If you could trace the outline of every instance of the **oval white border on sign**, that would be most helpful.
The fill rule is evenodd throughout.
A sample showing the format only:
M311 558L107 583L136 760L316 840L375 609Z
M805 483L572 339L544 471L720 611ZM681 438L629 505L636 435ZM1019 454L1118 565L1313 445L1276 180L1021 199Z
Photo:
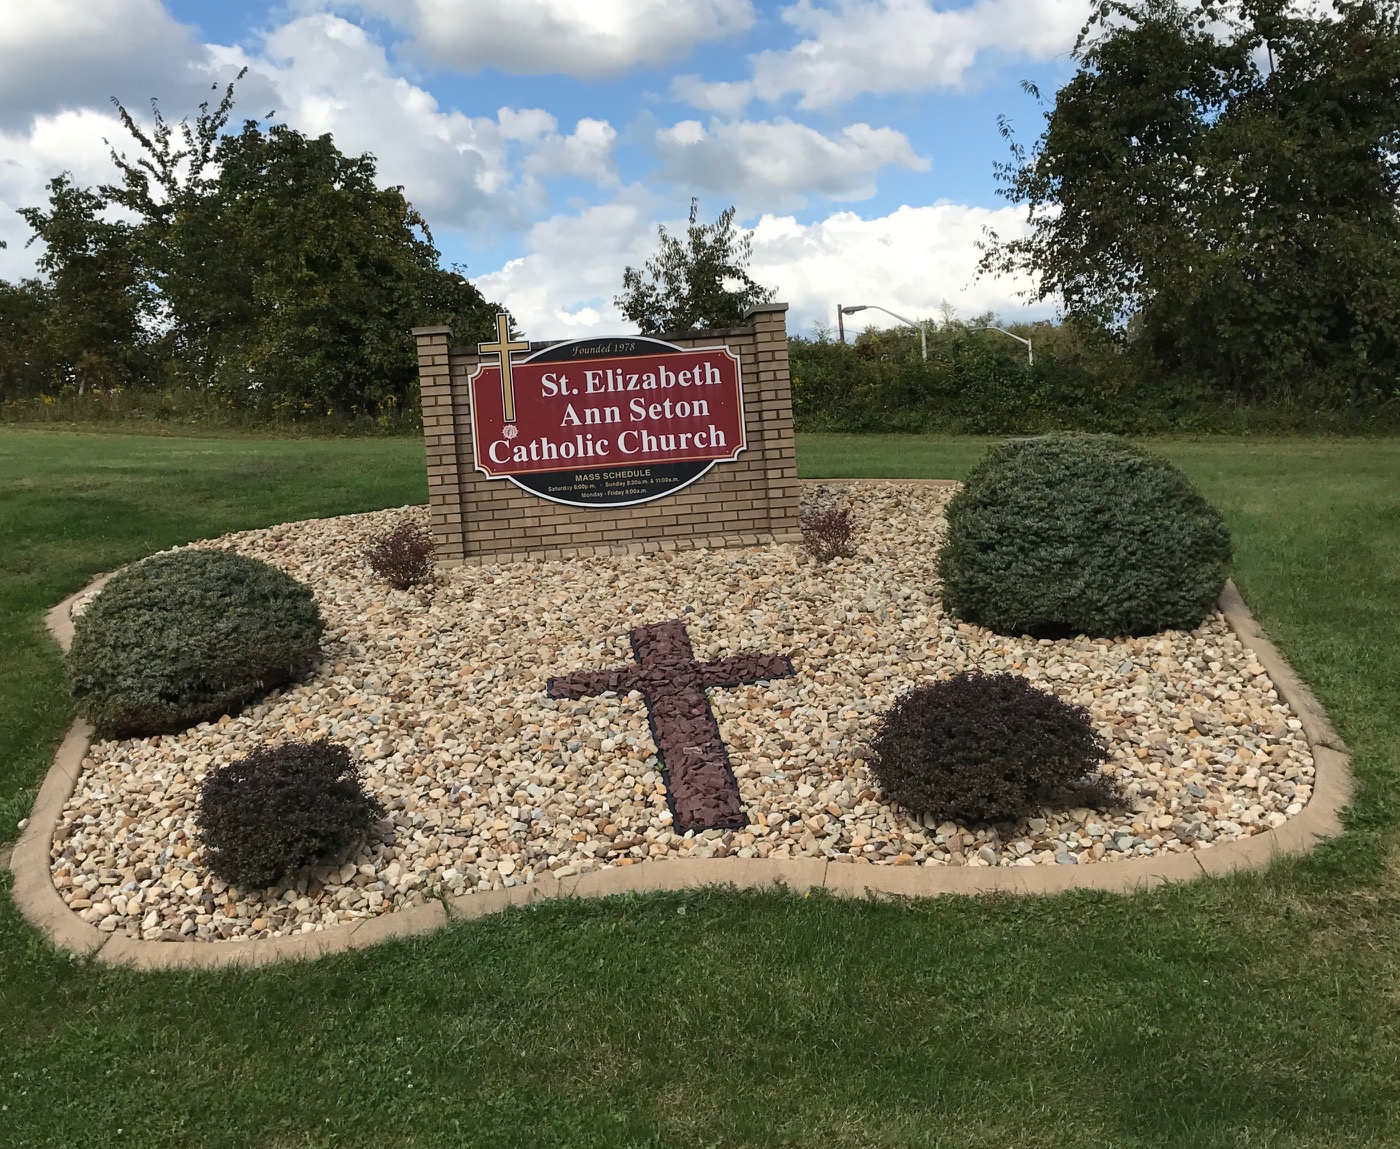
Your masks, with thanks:
M704 468L686 481L641 499L604 503L575 501L544 494L526 485L512 475L493 475L480 463L480 450L474 417L471 424L474 469L491 481L505 480L533 497L556 504L591 510L600 510L641 505L671 496L685 489L709 473L718 462L735 462L747 449L747 433L742 358L725 344L690 347L683 347L648 336L604 337L594 336L557 342L513 362L523 364L557 356L561 350L574 346L603 343L647 345L647 350L670 352L720 351L733 360L738 378L739 425L744 434L744 440L729 457L710 460ZM599 353L598 358L623 358L643 352L630 350L619 355L617 351L610 349L605 353ZM493 364L480 363L467 381L468 394L472 394L472 382L480 371ZM615 469L600 467L594 470Z

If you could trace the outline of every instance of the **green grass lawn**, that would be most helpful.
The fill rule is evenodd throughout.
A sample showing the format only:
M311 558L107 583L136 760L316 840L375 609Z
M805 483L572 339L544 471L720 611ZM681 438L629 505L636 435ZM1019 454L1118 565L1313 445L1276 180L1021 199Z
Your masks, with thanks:
M1360 790L1343 839L1268 872L1120 897L1096 894L886 904L719 892L543 905L342 957L255 972L129 975L55 953L0 900L0 1146L775 1146L1392 1146L1400 1143L1400 871L1392 857L1400 759L1400 441L1217 439L1156 441L1226 514L1237 544L1236 580L1263 624L1317 692L1352 749ZM0 841L11 839L70 715L59 654L42 630L42 611L97 573L173 543L259 525L423 500L422 448L418 441L148 437L0 428ZM959 477L986 444L961 438L805 436L798 442L802 474Z

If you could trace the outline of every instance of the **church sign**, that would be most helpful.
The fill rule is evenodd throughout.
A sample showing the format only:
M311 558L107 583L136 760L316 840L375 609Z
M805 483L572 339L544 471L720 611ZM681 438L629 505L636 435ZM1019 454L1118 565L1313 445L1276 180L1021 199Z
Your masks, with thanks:
M566 341L517 359L530 345L510 340L508 317L498 315L497 340L478 345L483 357L495 355L497 362L482 362L468 380L475 468L490 479L503 479L550 502L583 507L627 506L648 502L682 490L719 463L735 461L746 448L741 363L728 346L685 348L644 336Z
M700 547L711 549L801 541L785 304L775 302L751 307L737 326L653 336L621 332L579 339L524 342L505 315L496 316L494 340L454 345L448 326L415 327L431 526L438 566L579 559ZM732 795L715 805L712 796L728 792L721 755L691 748L709 746L714 740L697 727L671 755L698 754L695 793L705 793L706 818L732 806ZM657 721L662 730L669 695L661 691ZM695 804L683 795L675 798L677 811ZM711 682L706 663L693 673Z

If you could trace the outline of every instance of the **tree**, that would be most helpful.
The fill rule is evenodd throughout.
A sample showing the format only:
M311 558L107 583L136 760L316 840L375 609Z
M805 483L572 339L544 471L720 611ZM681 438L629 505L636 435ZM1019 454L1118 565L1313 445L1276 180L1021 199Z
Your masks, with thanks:
M645 334L740 326L749 307L772 301L775 292L754 282L746 272L751 255L752 232L736 234L733 222L736 209L732 206L721 213L713 225L698 224L698 199L692 198L685 242L668 234L664 225L659 227L660 251L639 270L629 266L624 269L622 293L613 302Z
M44 294L43 341L58 361L66 365L80 395L92 386L130 384L141 376L149 339L141 321L147 295L138 272L131 225L103 217L106 202L94 191L74 186L67 172L48 182L49 210L36 207L19 209L25 221L45 247L36 262L49 279Z
M463 339L489 337L496 309L456 270L443 270L426 222L397 187L380 188L373 155L344 156L328 134L313 139L284 125L247 120L237 132L227 131L235 85L228 84L218 105L202 104L194 121L170 122L152 101L154 128L146 132L117 100L120 119L137 147L132 158L112 148L120 179L96 190L74 188L65 175L51 183L52 209L23 212L46 246L40 267L48 274L55 347L83 372L81 355L145 366L126 373L220 394L236 406L289 413L376 413L411 405L416 398L416 355L410 328L445 321Z
M313 139L285 125L246 120L236 134L225 131L234 99L232 83L215 109L203 103L194 124L170 125L153 105L155 129L146 134L118 103L121 120L141 150L134 162L113 151L122 183L102 188L104 195L139 216L143 265L159 292L165 336L176 378L196 386L214 387L240 404L296 412L374 413L410 402L416 393L416 357L409 333L412 326L449 321L461 338L488 337L494 310L460 274L442 270L426 221L396 187L379 188L374 156L344 156L328 134Z
M1239 400L1294 398L1340 403L1377 401L1395 395L1400 368L1400 25L1395 8L1368 0L1326 0L1306 11L1283 0L1104 0L1074 48L1080 70L1057 94L1043 133L1029 153L1013 140L1011 162L998 166L1004 195L1029 207L1030 234L1004 242L992 235L984 249L983 272L1029 271L1038 277L1038 298L1059 297L1069 318L1099 323L1128 335L1139 356L1159 376L1195 381Z
M313 139L281 124L265 130L250 120L237 135L226 136L215 153L221 172L212 192L174 233L184 250L208 247L239 256L219 283L203 283L184 318L186 326L208 333L209 360L221 387L237 391L248 387L292 409L376 412L410 400L416 384L416 356L409 333L412 326L449 320L460 337L487 336L493 310L461 276L441 270L426 222L397 188L378 188L373 156L343 156L328 135ZM184 240L187 231L197 231L199 240Z
M15 284L0 280L0 398L7 399L30 397L43 393L52 383L56 362L49 340L50 293L46 283L30 278Z
M99 187L104 203L120 208L140 222L131 239L141 273L150 287L151 325L163 332L166 345L184 353L210 326L204 311L211 294L220 295L241 262L241 253L222 244L227 237L210 230L210 204L218 199L217 152L234 103L234 83L229 83L212 113L208 101L201 104L193 125L185 118L175 125L165 118L155 98L151 100L153 130L146 132L117 98L112 100L124 129L140 148L134 161L109 144L110 156L120 175L120 182Z

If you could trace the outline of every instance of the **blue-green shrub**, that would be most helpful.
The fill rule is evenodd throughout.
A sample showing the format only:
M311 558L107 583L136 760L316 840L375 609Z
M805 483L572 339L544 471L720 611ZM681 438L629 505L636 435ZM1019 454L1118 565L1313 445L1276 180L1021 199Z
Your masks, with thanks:
M150 557L113 578L76 621L68 662L73 695L80 711L104 737L143 736L180 730L239 711L244 705L307 671L316 661L324 623L310 588L264 562L223 550L189 549Z
M1006 634L1083 634L1110 636L1193 629L1211 612L1221 591L1231 557L1230 535L1221 517L1172 464L1110 435L1054 435L1003 443L978 464L947 508L948 536L937 561L945 608L961 618Z

